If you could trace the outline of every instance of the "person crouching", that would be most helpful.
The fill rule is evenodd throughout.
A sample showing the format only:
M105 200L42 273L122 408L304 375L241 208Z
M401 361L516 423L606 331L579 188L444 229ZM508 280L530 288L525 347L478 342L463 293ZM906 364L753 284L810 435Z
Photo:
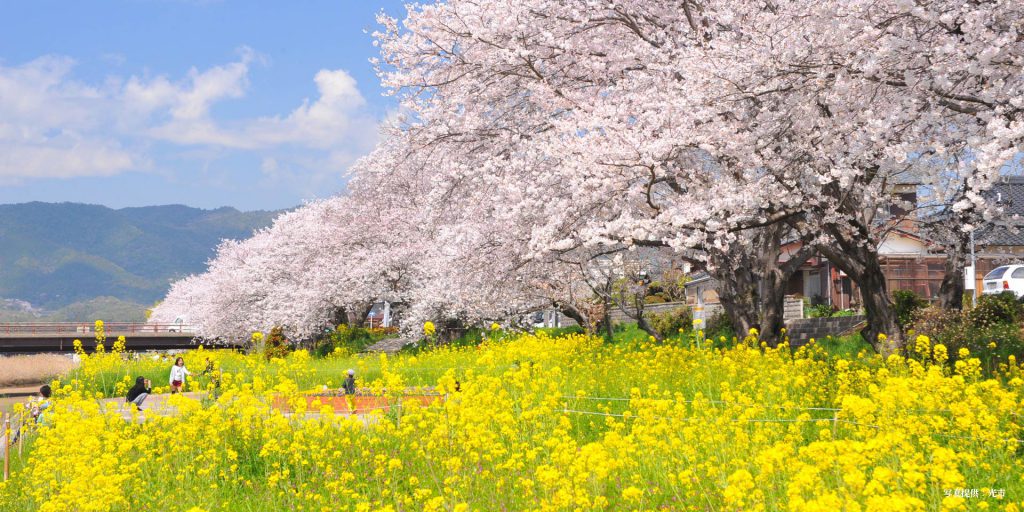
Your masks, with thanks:
M139 411L143 411L141 405L151 392L151 384L149 380L139 375L136 380L135 384L128 392L126 398L126 404L129 403L134 404Z

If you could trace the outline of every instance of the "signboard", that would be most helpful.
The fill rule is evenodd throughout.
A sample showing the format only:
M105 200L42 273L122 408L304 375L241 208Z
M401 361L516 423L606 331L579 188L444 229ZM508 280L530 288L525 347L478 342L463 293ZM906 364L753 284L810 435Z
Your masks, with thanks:
M976 282L975 275L975 268L973 265L965 267L964 275L965 281L965 290L975 290Z

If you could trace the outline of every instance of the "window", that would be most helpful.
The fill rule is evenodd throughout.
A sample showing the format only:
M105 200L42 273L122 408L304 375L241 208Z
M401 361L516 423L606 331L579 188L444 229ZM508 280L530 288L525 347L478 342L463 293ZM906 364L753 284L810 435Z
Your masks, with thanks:
M991 280L998 279L1002 278L1004 274L1008 269L1010 267L1002 266L996 268L984 277L985 280Z
M1010 277L1013 278L1024 278L1024 267L1020 267L1020 268L1015 269L1012 273Z

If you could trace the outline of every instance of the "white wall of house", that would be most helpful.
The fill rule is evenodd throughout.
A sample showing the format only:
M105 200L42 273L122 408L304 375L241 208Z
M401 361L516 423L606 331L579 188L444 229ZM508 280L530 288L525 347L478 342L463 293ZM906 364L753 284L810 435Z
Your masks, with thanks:
M923 256L927 254L927 248L923 242L914 238L905 236L898 233L890 233L879 247L879 255L884 256L909 255L919 255Z

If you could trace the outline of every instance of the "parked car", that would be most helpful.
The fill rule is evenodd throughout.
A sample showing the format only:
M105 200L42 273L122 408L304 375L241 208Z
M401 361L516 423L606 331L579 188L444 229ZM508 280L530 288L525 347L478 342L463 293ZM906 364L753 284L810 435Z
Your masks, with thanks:
M1006 265L995 268L983 278L983 283L982 294L999 294L1007 291L1011 291L1018 297L1024 297L1024 265Z
M183 317L177 317L171 325L167 327L168 332L176 332L180 333L184 332L187 326L187 319Z

